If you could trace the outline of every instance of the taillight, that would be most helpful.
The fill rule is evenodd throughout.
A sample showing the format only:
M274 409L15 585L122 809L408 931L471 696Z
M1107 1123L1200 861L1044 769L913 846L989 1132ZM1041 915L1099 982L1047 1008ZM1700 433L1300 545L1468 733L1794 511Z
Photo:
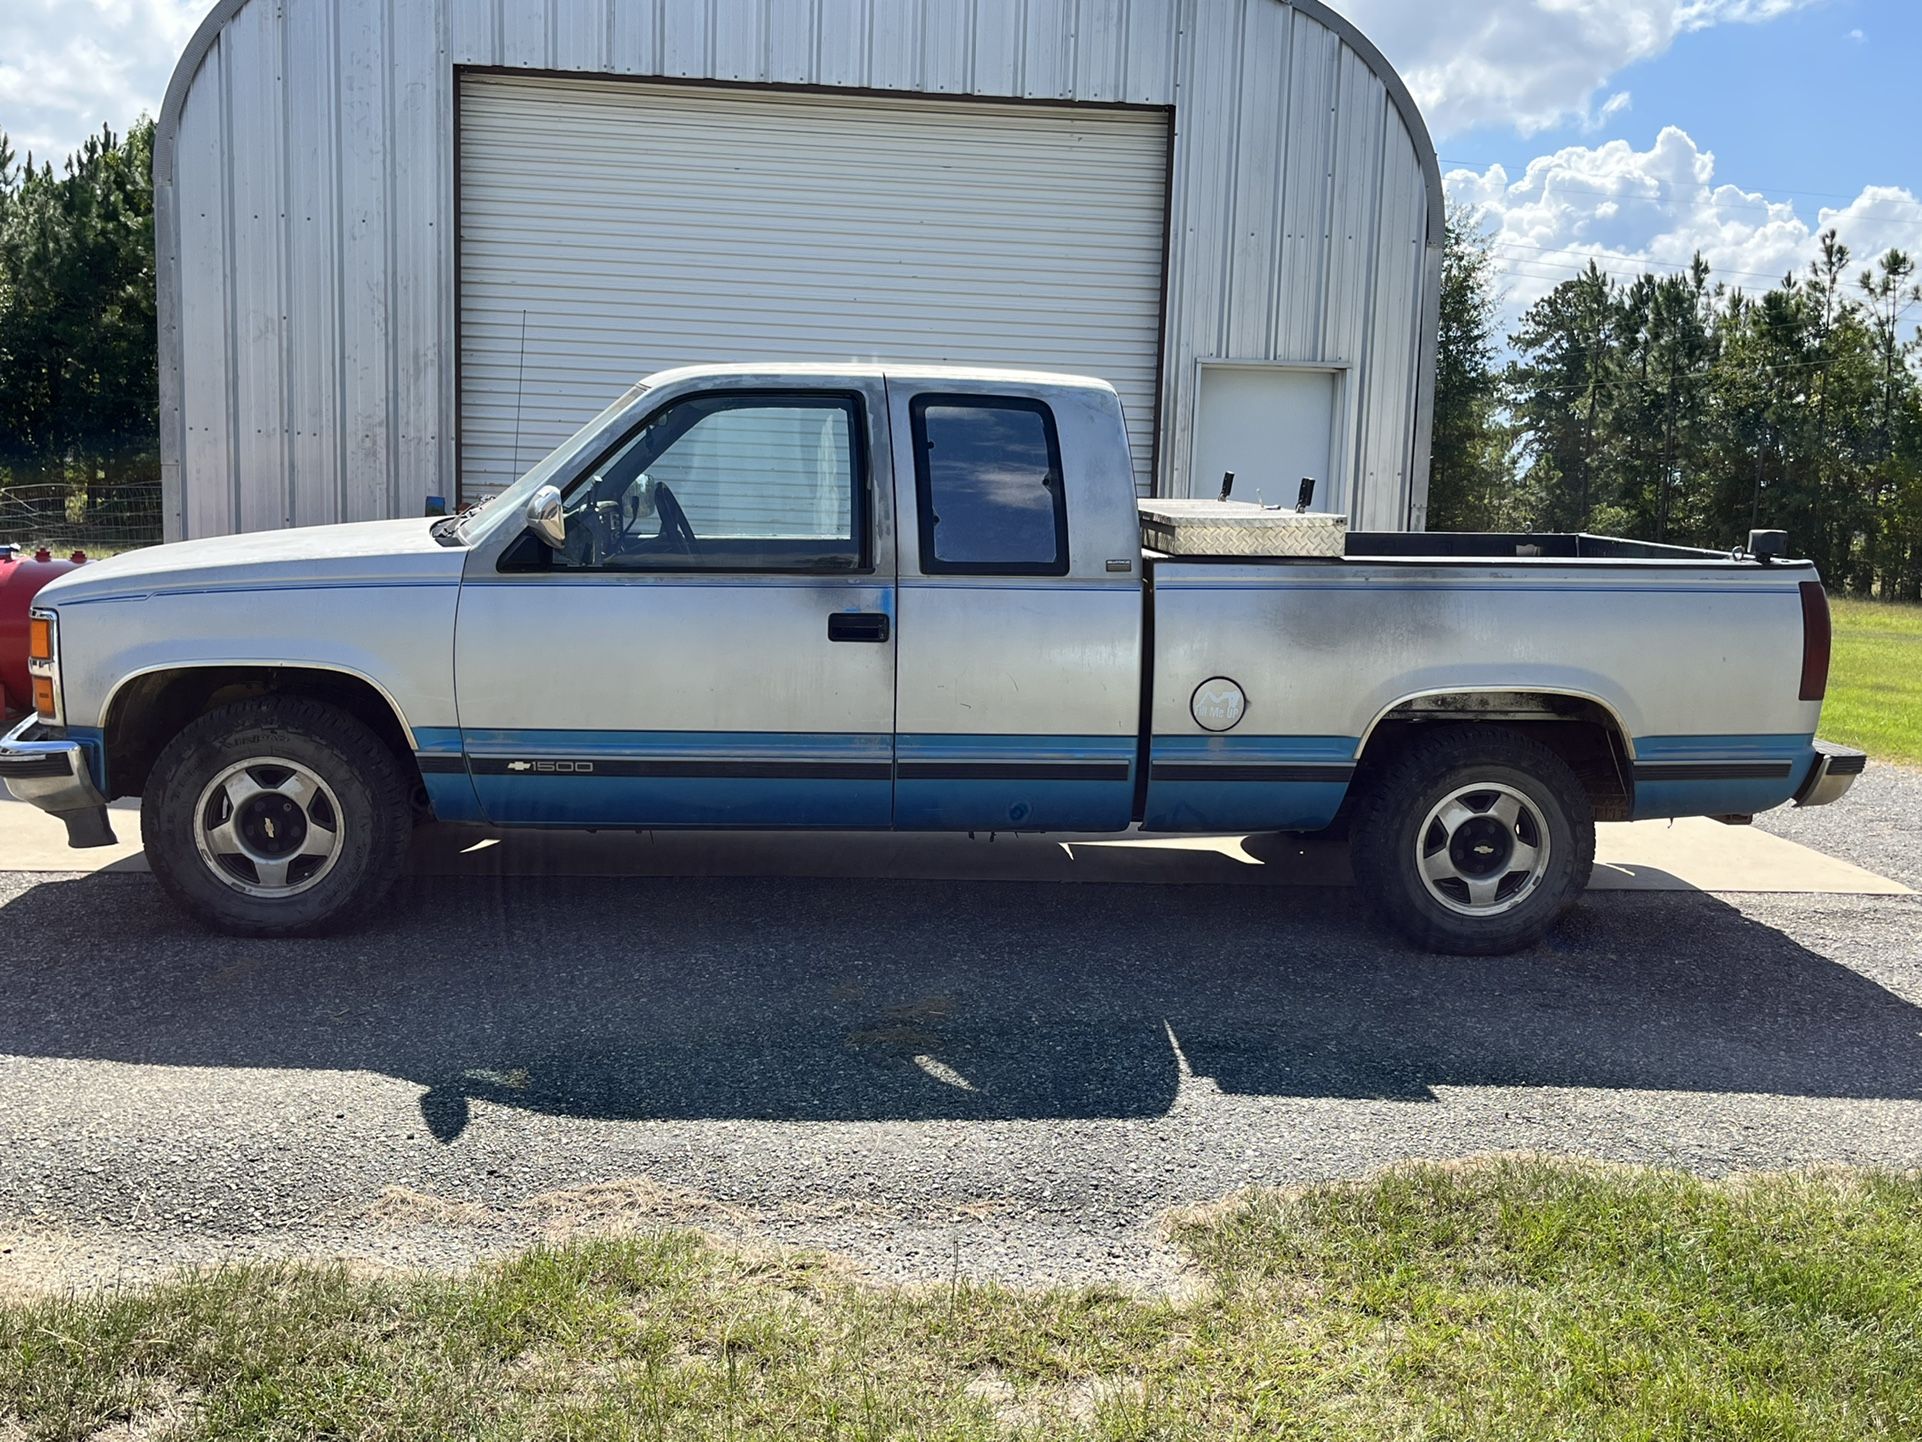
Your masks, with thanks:
M1803 620L1803 652L1799 699L1807 701L1824 699L1831 659L1832 635L1830 612L1824 588L1819 582L1805 581L1799 585Z

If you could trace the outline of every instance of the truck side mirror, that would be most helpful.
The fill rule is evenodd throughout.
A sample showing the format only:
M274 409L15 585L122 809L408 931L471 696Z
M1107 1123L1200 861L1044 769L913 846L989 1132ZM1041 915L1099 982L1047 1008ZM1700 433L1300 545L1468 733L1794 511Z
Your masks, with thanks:
M565 515L561 492L554 485L543 485L530 497L525 513L526 527L554 550L562 550L566 542Z

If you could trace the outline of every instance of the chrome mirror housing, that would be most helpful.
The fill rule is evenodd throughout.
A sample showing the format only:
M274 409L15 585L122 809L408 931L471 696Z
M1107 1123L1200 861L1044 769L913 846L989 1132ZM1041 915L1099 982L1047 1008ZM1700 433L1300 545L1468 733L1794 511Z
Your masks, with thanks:
M525 513L526 526L552 549L561 550L566 544L565 516L562 495L558 488L552 485L543 485L530 497Z

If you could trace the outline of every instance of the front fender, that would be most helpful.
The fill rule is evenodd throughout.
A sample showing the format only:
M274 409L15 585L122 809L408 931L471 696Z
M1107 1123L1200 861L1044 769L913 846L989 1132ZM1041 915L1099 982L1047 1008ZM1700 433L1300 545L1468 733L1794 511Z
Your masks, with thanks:
M389 700L411 740L419 728L456 726L452 657L458 583L223 591L70 602L60 608L62 679L69 725L105 728L115 696L134 679L166 670L228 666L308 668L343 673L365 681Z

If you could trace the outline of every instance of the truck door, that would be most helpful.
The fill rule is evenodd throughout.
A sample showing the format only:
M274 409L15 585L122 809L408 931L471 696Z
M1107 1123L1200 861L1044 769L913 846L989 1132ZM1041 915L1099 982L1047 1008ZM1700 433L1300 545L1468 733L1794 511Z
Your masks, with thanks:
M891 818L895 638L891 474L883 384L877 379L818 389L707 389L666 400L586 468L566 493L568 548L555 552L530 533L464 580L456 638L456 679L463 746L479 802L489 820L519 825L887 827Z
M1143 609L1138 517L1119 402L1103 386L1043 385L1026 392L996 383L891 378L888 384L900 533L895 823L901 829L1118 830L1131 824L1139 720Z

